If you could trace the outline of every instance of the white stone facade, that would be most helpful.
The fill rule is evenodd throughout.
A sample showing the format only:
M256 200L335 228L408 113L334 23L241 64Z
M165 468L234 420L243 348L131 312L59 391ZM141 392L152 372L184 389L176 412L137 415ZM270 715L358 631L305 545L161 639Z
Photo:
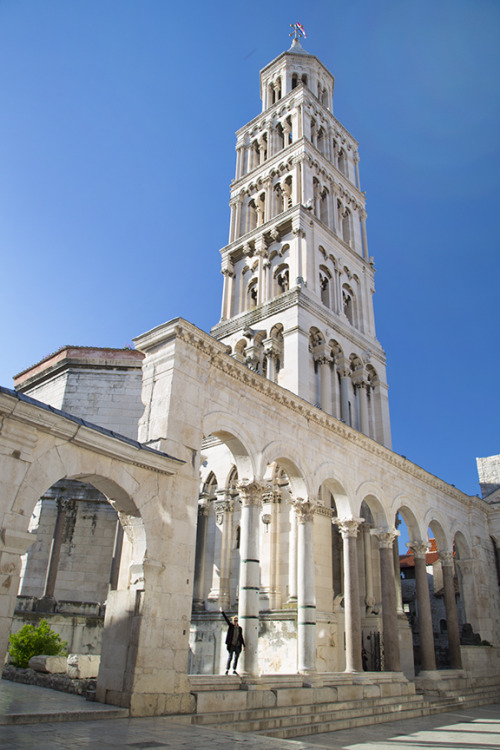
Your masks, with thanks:
M0 640L5 644L15 602L22 555L34 541L29 522L41 496L53 503L52 494L63 479L87 483L103 494L117 513L124 536L118 570L109 582L97 692L99 700L130 706L133 715L194 712L188 670L209 679L224 669L224 625L219 608L238 614L246 642L240 669L249 685L295 673L293 680L309 685L323 676L382 669L393 674L379 682L401 690L414 676L412 634L402 605L397 550L397 514L406 521L415 558L415 589L419 614L423 672L436 673L430 596L425 566L429 527L437 542L448 631L449 666L458 671L463 665L454 585L458 582L467 623L485 640L500 647L500 600L492 539L500 540L499 504L468 496L391 451L385 355L376 337L372 304L374 266L367 249L364 194L360 191L357 142L332 115L333 76L297 43L261 71L262 113L238 132L236 178L231 187L230 243L222 250L222 269L225 279L221 319L209 335L179 317L135 338L136 351L65 349L18 377L18 389L63 410L63 414L5 390L0 393L0 574ZM76 567L62 576L52 565L48 591L64 593L76 583ZM110 572L111 526L99 532L98 567ZM235 691L234 701L248 706L259 691ZM43 569L35 551L23 587ZM57 515L52 538L61 542L63 523L57 524ZM92 568L92 542L81 566ZM31 525L41 530L46 519L42 511ZM482 675L489 670L485 655L477 659ZM464 661L472 675L475 664L468 650ZM107 583L90 577L95 590Z

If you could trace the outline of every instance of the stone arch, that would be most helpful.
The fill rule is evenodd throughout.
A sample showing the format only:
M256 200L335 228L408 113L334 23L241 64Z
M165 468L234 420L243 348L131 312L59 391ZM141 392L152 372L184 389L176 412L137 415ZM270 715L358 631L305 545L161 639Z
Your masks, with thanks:
M285 471L289 479L292 490L295 497L299 497L306 498L310 496L311 489L306 479L307 474L302 467L302 458L296 448L283 442L275 442L273 441L264 447L261 452L259 458L259 466L257 476L261 477L265 476L268 466L276 463Z
M253 477L255 472L252 457L256 451L255 445L250 449L245 446L252 446L253 442L249 434L245 432L244 428L241 423L232 415L219 411L213 411L204 415L202 424L203 430L203 434L207 439L210 435L218 439L227 446L233 457L237 468L240 479Z
M394 526L394 521L389 516L387 509L388 505L383 496L379 487L374 482L366 481L357 488L354 508L356 516L362 517L362 506L364 502L367 505L372 515L375 526L384 530L391 530Z
M391 509L394 517L399 513L403 519L408 529L410 541L425 541L427 537L426 530L423 526L422 522L418 520L419 513L412 500L402 493L396 497L391 505Z
M335 503L338 518L348 518L353 517L353 504L346 487L346 483L344 478L335 465L325 463L318 467L313 476L314 488L315 494L319 494L321 487L325 486L333 496Z

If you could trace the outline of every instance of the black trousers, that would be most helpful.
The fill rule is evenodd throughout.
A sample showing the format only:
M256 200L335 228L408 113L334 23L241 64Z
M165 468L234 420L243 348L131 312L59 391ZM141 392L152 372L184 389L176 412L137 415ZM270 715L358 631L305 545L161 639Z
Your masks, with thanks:
M229 671L233 657L234 657L233 670L236 671L238 661L241 650L228 649L229 653L229 654L226 666L226 671Z

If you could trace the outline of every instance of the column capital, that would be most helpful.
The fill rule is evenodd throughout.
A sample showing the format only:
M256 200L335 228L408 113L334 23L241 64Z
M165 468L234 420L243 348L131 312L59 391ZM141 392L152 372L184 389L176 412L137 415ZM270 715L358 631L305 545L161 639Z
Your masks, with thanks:
M379 545L381 549L392 549L393 543L396 538L400 536L400 532L395 529L387 530L379 528L371 529L371 534L377 537L379 541Z
M198 504L198 515L201 517L208 517L209 513L209 507L207 503L206 502L202 502Z
M326 344L322 343L315 346L312 350L314 361L320 364L326 364L332 361L332 355L330 347Z
M297 498L292 501L294 507L298 522L302 524L307 523L312 523L315 511L316 511L316 503L309 499Z
M452 566L454 561L454 556L452 551L438 551L438 556L440 561L443 566Z
M262 503L264 492L268 489L268 484L264 482L256 480L249 480L243 479L237 483L237 489L243 506L256 506L260 507Z
M405 544L411 552L412 551L415 559L423 559L425 562L427 552L428 552L430 547L429 543L419 540L409 542Z
M333 518L331 522L338 526L340 532L341 532L343 539L350 538L356 538L358 534L359 529L364 520L363 518Z

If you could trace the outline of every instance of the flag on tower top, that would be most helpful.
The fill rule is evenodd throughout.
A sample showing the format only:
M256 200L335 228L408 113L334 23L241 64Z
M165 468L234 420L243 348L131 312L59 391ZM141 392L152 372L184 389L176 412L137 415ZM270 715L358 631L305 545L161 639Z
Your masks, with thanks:
M290 33L290 36L294 36L296 40L297 39L301 37L307 38L304 28L301 23L296 22L298 23L292 24L290 24L291 28L295 31L292 33Z

